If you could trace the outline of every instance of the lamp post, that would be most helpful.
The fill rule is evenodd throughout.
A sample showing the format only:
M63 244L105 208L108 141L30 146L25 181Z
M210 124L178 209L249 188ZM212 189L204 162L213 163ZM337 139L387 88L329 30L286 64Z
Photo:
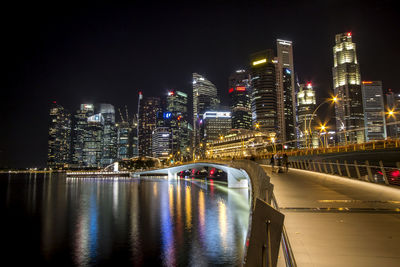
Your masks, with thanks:
M312 145L312 131L311 124L314 118L314 116L320 107L325 104L328 103L332 104L333 103L337 103L339 100L337 96L333 96L332 98L327 99L318 105L316 109L313 112L310 119L308 127L308 131L310 135L311 142L310 142Z

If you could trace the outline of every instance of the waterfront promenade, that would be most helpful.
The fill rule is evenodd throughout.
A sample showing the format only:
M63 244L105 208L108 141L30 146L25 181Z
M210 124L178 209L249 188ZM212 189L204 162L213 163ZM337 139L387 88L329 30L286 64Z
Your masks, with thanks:
M281 212L285 214L285 225L298 267L300 266L400 266L400 189L395 187L380 185L308 171L292 169L287 173L271 173L271 166L261 165L271 178L271 182L274 186L274 192ZM280 266L284 266L284 261L280 260Z

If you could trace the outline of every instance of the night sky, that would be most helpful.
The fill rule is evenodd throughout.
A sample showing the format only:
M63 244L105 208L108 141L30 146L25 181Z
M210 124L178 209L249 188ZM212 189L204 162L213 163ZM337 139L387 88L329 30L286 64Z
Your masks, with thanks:
M398 92L400 88L398 79L400 57L399 48L399 10L394 7L395 1L297 1L264 1L236 2L232 1L170 2L162 4L146 1L136 4L103 5L98 3L73 4L69 2L52 1L58 5L34 3L28 5L22 2L12 1L16 3L1 8L1 62L2 66L0 118L0 167L46 167L49 103L54 100L71 111L78 109L80 103L111 103L117 108L127 105L131 115L136 111L137 93L140 89L147 96L162 96L169 87L191 93L191 72L197 72L204 75L217 86L223 103L228 104L228 77L236 69L246 67L249 63L249 55L256 51L275 47L275 39L293 40L295 69L300 82L313 81L319 100L328 97L332 89L332 74L334 37L336 33L351 31L355 42L363 80L382 80L384 89L391 88ZM332 114L326 109L319 114L327 120Z

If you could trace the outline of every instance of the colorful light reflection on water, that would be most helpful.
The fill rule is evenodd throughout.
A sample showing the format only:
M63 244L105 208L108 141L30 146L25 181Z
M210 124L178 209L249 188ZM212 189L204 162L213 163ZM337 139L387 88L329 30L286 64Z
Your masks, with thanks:
M16 264L30 264L90 266L97 265L172 266L201 266L214 265L237 266L241 264L249 217L249 204L247 189L229 189L215 181L211 183L195 180L137 180L71 179L59 176L34 176L14 174L10 176L0 176L2 202L1 209L5 215L6 229L3 239L8 245L5 255ZM23 254L27 257L16 257Z

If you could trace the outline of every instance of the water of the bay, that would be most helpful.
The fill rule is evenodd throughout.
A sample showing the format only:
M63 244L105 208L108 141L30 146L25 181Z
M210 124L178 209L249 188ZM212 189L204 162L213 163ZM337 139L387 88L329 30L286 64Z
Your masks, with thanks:
M33 265L44 266L214 266L239 266L242 261L249 217L248 189L228 189L226 185L211 180L207 181L184 179L170 181L161 179L144 180L132 179L95 179L91 178L79 179L67 178L63 175L23 174L0 174L0 187L2 223L2 262L9 266Z

